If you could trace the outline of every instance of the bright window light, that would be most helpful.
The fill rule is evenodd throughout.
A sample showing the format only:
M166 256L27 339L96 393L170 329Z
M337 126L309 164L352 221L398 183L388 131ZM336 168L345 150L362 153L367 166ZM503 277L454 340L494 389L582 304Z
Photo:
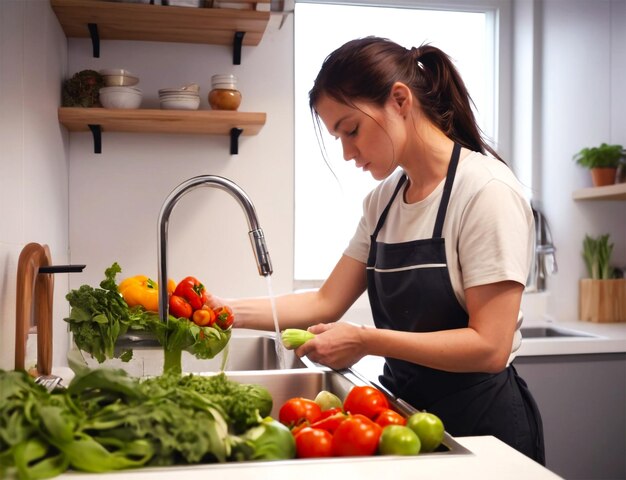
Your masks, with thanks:
M368 174L355 169L353 161L344 162L340 142L335 141L323 128L323 140L328 159L327 166L316 135L308 103L308 93L325 57L348 40L371 35L388 38L408 48L428 43L440 48L450 56L459 70L476 106L475 114L485 135L494 140L495 108L494 22L489 20L486 12L462 12L443 10L302 3L296 3L295 12L295 242L294 277L296 288L314 284L327 277L353 235L362 213L362 199L378 183Z

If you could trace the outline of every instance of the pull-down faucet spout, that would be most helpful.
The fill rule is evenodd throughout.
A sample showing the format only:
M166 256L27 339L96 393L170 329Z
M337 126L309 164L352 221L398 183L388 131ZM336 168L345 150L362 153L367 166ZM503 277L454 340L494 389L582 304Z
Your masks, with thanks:
M159 313L161 321L167 321L169 311L168 304L167 281L167 245L169 217L179 199L187 193L199 187L212 187L226 191L235 198L243 210L246 217L249 229L249 235L260 276L269 276L273 273L270 257L266 245L264 236L259 224L255 209L248 195L235 183L223 177L208 175L202 175L187 180L175 188L165 200L160 212L158 222L158 245L159 259L158 263Z

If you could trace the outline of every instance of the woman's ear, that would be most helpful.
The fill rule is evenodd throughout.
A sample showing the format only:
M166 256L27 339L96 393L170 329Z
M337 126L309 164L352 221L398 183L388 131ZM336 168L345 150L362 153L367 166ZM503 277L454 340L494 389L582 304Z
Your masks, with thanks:
M404 117L409 114L411 110L413 97L411 91L407 85L401 82L397 82L393 84L391 89L390 98L392 102L393 107Z

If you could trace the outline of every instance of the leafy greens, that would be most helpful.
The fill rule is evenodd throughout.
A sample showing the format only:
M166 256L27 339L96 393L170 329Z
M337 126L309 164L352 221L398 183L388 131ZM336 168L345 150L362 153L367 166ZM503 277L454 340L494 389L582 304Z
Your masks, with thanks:
M170 374L141 381L128 375L124 370L101 369L79 372L67 388L50 392L38 385L25 372L7 372L0 370L0 478L15 477L22 480L51 478L71 469L97 473L146 466L160 466L268 458L278 458L282 451L283 458L293 458L295 450L287 437L281 439L281 447L275 447L270 457L260 448L258 427L271 421L260 416L271 408L271 395L262 386L240 384L230 380L222 373L215 376L182 376ZM265 445L273 436L267 432L263 437Z
M225 331L216 326L210 327L201 327L185 319L178 319L170 315L167 322L162 322L156 313L147 311L139 306L130 308L118 291L115 276L123 270L116 262L105 270L105 278L100 284L100 288L94 288L88 285L82 285L79 289L70 291L66 296L71 308L69 317L64 319L68 323L77 347L92 356L100 363L118 356L125 362L132 358L132 350L125 350L118 354L115 347L118 339L129 331L146 332L156 337L164 349L164 371L182 372L181 357L183 351L187 351L202 359L210 359L222 351L229 341L231 334L230 330Z

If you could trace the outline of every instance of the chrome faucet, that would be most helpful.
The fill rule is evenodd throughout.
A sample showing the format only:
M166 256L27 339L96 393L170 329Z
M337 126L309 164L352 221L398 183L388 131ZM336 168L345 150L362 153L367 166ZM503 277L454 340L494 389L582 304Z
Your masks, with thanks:
M533 207L532 209L535 223L535 249L532 266L527 285L527 290L539 292L546 290L546 282L548 274L554 274L558 272L558 266L556 260L556 247L554 246L549 225L545 217L541 211Z
M217 188L228 192L236 199L243 210L246 217L249 229L249 235L260 276L269 276L273 272L269 253L267 249L263 232L259 225L255 209L250 199L244 191L233 182L223 177L208 175L202 175L187 180L176 187L165 200L160 212L158 222L158 245L159 257L158 261L159 313L161 321L167 321L169 312L168 303L167 280L167 245L169 217L173 209L180 198L190 191L202 186Z

